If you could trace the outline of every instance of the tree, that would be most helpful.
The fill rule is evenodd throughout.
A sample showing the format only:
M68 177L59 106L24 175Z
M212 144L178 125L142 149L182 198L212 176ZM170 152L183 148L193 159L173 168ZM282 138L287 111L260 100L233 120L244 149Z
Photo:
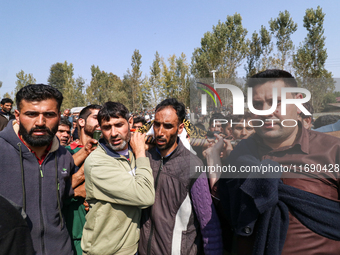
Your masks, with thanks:
M313 8L307 9L303 21L303 25L307 30L307 35L303 42L299 47L296 53L293 57L293 66L295 69L295 74L298 80L299 85L307 89L311 92L312 96L311 102L316 112L321 110L324 106L324 96L329 93L333 92L335 88L333 79L332 79L332 73L325 69L325 64L327 57L327 52L325 46L325 41L323 24L325 15L319 5L315 11Z
M125 74L123 82L125 90L130 100L129 101L130 110L134 112L142 111L149 107L150 97L151 99L150 87L149 82L141 78L142 77L141 64L142 64L141 57L142 57L138 50L136 48L131 59L131 64L132 70L127 69L127 74Z
M34 84L36 83L36 79L33 76L33 74L25 74L23 70L20 71L20 72L16 74L17 80L15 83L16 83L15 91L15 95L21 88L30 84Z
M263 26L261 26L260 35L256 31L252 34L252 38L249 44L249 51L247 57L247 64L245 65L245 69L247 73L247 78L261 71L265 70L269 67L273 65L273 60L270 54L272 52L273 46L271 40L271 36L268 30Z
M236 13L232 16L227 16L227 20L224 23L220 21L213 28L212 32L206 32L201 40L201 47L195 49L192 58L192 62L191 73L196 77L204 78L212 76L211 71L213 70L217 70L216 76L222 78L236 77L236 69L240 66L243 59L245 58L248 51L248 43L246 39L247 30L242 25L242 17Z
M291 39L291 35L297 30L297 23L294 23L289 13L286 9L284 12L280 12L278 18L269 20L270 30L274 35L277 41L276 43L277 47L279 53L277 54L276 61L276 67L281 69L285 69L294 47L293 43Z
M72 62L68 65L67 61L66 61L63 63L58 62L52 65L50 69L50 74L48 80L48 84L62 92L64 90L66 82L69 82L73 77L73 72L74 70Z
M150 76L149 80L150 88L151 88L154 100L153 105L155 105L159 103L161 94L160 96L161 90L160 92L161 74L161 59L158 52L156 50L155 57L155 58L150 69Z
M69 79L65 79L65 82L63 90L63 94L64 98L62 106L62 110L69 108L84 106L86 105L85 101L84 86L85 82L83 78L82 77L78 77L75 81L73 78Z
M9 98L13 100L13 93L12 91L10 95L7 91L3 96L2 98Z
M92 76L90 84L86 89L86 104L102 104L108 101L117 101L122 103L126 105L128 102L127 96L124 90L122 82L119 77L110 72L110 73L104 72L106 71L101 71L99 67L92 65L91 68L91 76Z

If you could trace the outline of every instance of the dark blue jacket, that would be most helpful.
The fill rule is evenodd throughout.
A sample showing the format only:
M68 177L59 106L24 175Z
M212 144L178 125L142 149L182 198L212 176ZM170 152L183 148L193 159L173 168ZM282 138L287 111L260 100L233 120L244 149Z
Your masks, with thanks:
M27 215L26 219L31 232L34 248L37 254L73 254L69 235L67 230L61 213L61 209L63 205L63 199L67 196L72 195L73 191L71 185L70 175L74 167L72 156L64 147L60 146L58 140L54 138L51 149L41 166L33 153L22 143L17 134L19 127L18 123L14 125L12 120L4 130L0 132L0 194L23 208Z

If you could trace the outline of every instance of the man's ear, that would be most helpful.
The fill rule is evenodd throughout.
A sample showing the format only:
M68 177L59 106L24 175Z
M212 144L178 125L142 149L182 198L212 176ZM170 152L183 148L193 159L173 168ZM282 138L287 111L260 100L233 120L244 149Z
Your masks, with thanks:
M130 129L131 129L134 123L133 121L133 117L131 116L128 121L129 125L130 125Z
M20 123L20 119L19 118L20 114L19 110L16 109L14 112L16 121L19 125Z
M303 99L303 95L301 93L297 93L295 96L295 99ZM297 107L297 114L299 115L302 111Z
M184 127L184 123L181 123L178 128L178 134L181 134L183 131Z
M85 126L85 120L83 118L79 118L78 121L78 125L82 128L86 127Z

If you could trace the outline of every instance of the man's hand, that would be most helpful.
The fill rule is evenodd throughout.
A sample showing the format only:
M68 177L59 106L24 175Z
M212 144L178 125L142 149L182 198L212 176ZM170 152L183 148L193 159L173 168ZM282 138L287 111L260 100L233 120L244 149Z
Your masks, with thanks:
M84 183L78 186L78 187L74 189L74 197L81 197L86 198L85 182L82 182Z
M85 181L84 168L84 163L79 169L77 172L72 175L72 188L74 189L84 182Z
M140 132L135 132L131 133L130 145L132 149L136 159L139 157L145 157L145 134L141 134Z
M88 140L83 148L82 148L76 153L72 156L74 160L75 165L80 166L85 160L90 153L97 148L96 146L98 143L98 141L92 138Z
M89 205L87 201L85 199L83 203L83 204L85 207L85 211L88 212L89 210Z

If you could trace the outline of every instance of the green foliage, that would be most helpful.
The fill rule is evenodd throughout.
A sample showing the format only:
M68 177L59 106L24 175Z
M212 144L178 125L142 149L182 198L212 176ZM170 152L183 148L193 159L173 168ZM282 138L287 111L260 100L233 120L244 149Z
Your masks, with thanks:
M213 70L217 70L216 77L224 78L228 78L236 76L236 69L240 66L243 59L245 58L248 51L248 43L246 39L247 30L242 25L242 18L240 14L235 13L233 16L227 16L227 19L224 23L219 21L217 25L213 27L213 32L206 32L201 40L201 47L195 49L192 58L191 72L196 77L204 78L212 76L211 71Z
M122 103L126 105L127 101L127 96L123 90L123 84L119 77L110 72L110 73L105 72L100 70L98 66L91 65L91 76L92 76L90 84L86 89L86 104L98 104L100 105L108 101L117 101Z
M9 98L13 100L14 102L13 97L13 93L12 91L10 95L7 91L2 97L3 98Z
M162 99L169 98L175 98L187 105L189 105L190 101L190 93L189 89L190 85L189 80L190 76L189 69L189 65L187 61L184 53L182 53L180 57L177 58L175 54L171 56L166 60L168 60L168 64L162 59L161 63L162 71L160 79L161 83L160 94Z
M52 65L50 69L50 74L48 80L48 84L62 92L63 91L65 87L67 82L69 82L69 79L73 77L73 67L72 62L69 66L66 60L64 63L62 63L58 62Z
M160 96L161 90L160 92L161 76L161 59L158 52L156 50L155 57L155 58L150 69L150 73L149 84L152 91L153 100L152 105L154 106L160 102Z
M140 112L145 109L150 107L151 93L151 85L147 79L149 79L146 77L142 79L141 63L142 65L141 57L142 57L138 50L136 49L133 54L131 60L131 64L132 70L127 69L127 74L125 74L123 82L125 91L129 99L128 105L127 105L130 110L134 112Z
M284 69L286 68L292 52L294 50L294 46L290 36L297 30L297 23L294 22L290 16L289 12L286 9L284 12L280 12L278 18L269 20L270 29L271 33L275 35L276 41L277 39L276 43L279 54L277 54L275 64L277 68Z
M327 57L327 52L325 47L325 41L323 24L325 15L319 5L316 10L312 9L307 9L303 20L304 22L304 26L307 30L307 35L303 42L299 47L296 53L293 57L293 67L296 69L295 74L298 80L300 86L306 88L311 92L312 96L311 102L316 112L321 110L325 106L325 102L329 100L329 98L323 98L328 94L333 92L335 88L333 79L331 79L332 73L327 71L325 68L325 64Z
M273 44L271 41L271 36L268 30L263 26L261 26L260 35L256 31L252 34L252 38L249 43L249 51L247 57L247 64L245 65L245 69L247 73L246 77L249 77L267 69L273 65L273 59L270 55L273 49Z
M15 83L16 83L15 92L15 94L22 88L25 86L36 83L36 79L33 76L33 74L25 74L23 70L20 71L20 72L16 74L17 80ZM14 103L15 105L15 102Z

